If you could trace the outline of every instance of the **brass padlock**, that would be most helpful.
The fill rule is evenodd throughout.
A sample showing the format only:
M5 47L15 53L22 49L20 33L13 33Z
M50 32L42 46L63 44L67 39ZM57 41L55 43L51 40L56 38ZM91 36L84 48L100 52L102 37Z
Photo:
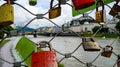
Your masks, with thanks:
M37 0L29 0L29 4L33 6L37 4Z
M98 23L105 23L106 21L106 12L104 8L104 4L103 1L98 1L96 5L96 11L95 16L97 24ZM102 10L98 10L99 2L102 6Z
M0 6L0 27L3 27L8 26L12 24L13 24L14 20L14 9L12 5L10 4L2 4L4 5Z
M53 1L55 0L51 0L50 8L49 13L49 19L52 19L57 17L61 15L61 8L60 4L61 6L60 1L62 0L59 0L59 2L58 7L53 7L52 4L53 6Z
M91 38L87 37L83 37L85 38L82 38L82 44L85 51L100 51L100 48L97 42L96 42Z
M120 15L117 13L120 12L120 6L119 6L117 1L115 5L114 3L114 5L110 11L109 14L113 16L113 17L117 16L115 17L120 19Z
M110 57L112 53L113 47L112 47L108 45L103 49L102 55L101 53L101 56L108 57L109 58Z

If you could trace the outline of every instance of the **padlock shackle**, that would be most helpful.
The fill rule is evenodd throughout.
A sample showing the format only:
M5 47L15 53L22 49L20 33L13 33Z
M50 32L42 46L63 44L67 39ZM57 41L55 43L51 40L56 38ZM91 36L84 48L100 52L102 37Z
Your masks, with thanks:
M50 43L51 42L45 41L41 41L37 44L40 45L42 43L44 43L48 45L50 51L52 51L52 47Z
M11 4L11 0L7 0L7 4Z
M119 1L120 0L116 0L116 5L118 5Z
M99 4L99 2L102 7L102 10L104 10L104 4L103 0L98 0L96 4L96 11L98 11Z
M50 9L52 9L53 8L53 4L54 0L51 0L50 5ZM58 6L60 9L61 5L61 0L58 0Z
M105 46L112 49L111 50L112 52L113 48L113 47L109 45Z

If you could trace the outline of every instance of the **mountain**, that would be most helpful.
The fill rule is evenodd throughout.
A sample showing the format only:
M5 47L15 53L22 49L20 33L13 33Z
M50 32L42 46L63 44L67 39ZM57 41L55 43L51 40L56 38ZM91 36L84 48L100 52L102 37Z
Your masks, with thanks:
M26 27L25 27L22 31L26 32L30 32L35 30L37 30L32 28ZM16 26L16 29L19 30L23 27L21 26Z

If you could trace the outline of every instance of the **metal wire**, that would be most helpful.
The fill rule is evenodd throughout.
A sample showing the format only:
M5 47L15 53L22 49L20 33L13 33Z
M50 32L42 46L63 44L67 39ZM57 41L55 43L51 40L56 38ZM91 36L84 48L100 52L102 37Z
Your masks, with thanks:
M64 57L57 63L60 64L60 62L61 62L66 58Z
M58 51L54 49L53 50L55 51L59 54L65 56L65 54L61 53Z
M109 45L112 46L115 42L116 41L120 38L118 37Z
M43 17L58 27L62 29L62 27L58 25L49 19L45 17ZM66 29L71 31L72 31L72 32L81 38L81 36L77 33L69 29Z
M9 64L13 64L13 63L5 60L1 58L0 59L1 60Z
M54 39L55 39L56 36L61 33L61 31L56 34L55 35L55 36L51 38L48 42L50 42Z
M23 6L17 3L13 3L19 6L27 11L31 14L35 16L37 15L35 14L34 14L27 9Z
M87 63L85 63L81 61L77 58L75 56L71 56L81 63L85 65Z
M82 43L71 53L71 54L75 53L79 48L82 44Z
M34 20L36 19L36 17L31 20L23 27L19 30L17 31L20 32L21 31L26 27Z
M17 3L13 3L19 6L30 13L31 14L35 16L37 15L35 14L34 14L27 9L23 6ZM27 26L34 20L38 18L36 17L34 18L27 23L26 25L19 30L17 31L20 32L21 31ZM65 54L63 54L54 49L52 50L54 50L61 55L63 55L64 56L58 63L62 62L66 57L65 56ZM62 29L62 27L58 25L49 19L45 17L42 18L46 19L58 27ZM81 63L85 65L86 63L83 62L76 57L74 56L69 55L71 56L69 57L72 57ZM103 27L102 26L90 37L94 37ZM72 54L77 51L82 44L82 42L79 46L78 44L78 47L71 53L69 54ZM34 52L30 52L32 53L30 54L22 61L20 62L23 62L27 60L32 54ZM54 39L55 39L56 36L60 33L61 33L61 31L59 32L53 37L48 41L50 42ZM98 55L92 62L93 63L98 59L101 54L101 51ZM79 37L81 38L81 36L77 33L69 29L67 30L71 31ZM14 64L12 63L7 61L1 58L0 59L1 60L10 64ZM118 38L114 40L111 44L111 47L113 43L120 38L116 37ZM5 38L6 40L7 36L3 38L0 42L1 43ZM43 16L47 14L48 12L49 14L50 9L49 11L44 14L43 15ZM112 53L116 56L118 55L114 52ZM93 10L88 13L88 14L92 13L94 10ZM118 36L120 36L119 32L118 32L115 30L117 32ZM71 4L67 3L69 5L74 8ZM107 6L111 9L111 8L108 4ZM54 7L58 5L57 3ZM81 14L78 10L77 12ZM34 42L30 40L32 42L35 44L37 43L34 43ZM23 65L21 66L25 66L27 65ZM107 22L106 26L108 24ZM105 5L106 5L106 4L105 3ZM113 9L113 11L114 11L114 10ZM101 46L101 48L102 48L102 47Z
M32 54L34 51L32 51L25 59L21 61L21 63L25 62Z
M91 63L93 63L98 59L102 52L101 51L98 55Z

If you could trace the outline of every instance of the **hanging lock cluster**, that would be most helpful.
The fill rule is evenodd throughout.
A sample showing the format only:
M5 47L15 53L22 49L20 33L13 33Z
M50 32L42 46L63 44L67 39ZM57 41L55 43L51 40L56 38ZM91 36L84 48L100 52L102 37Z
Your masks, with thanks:
M8 26L14 23L14 9L12 5L11 6L10 2L7 3L0 6L0 28L2 28L6 26Z

